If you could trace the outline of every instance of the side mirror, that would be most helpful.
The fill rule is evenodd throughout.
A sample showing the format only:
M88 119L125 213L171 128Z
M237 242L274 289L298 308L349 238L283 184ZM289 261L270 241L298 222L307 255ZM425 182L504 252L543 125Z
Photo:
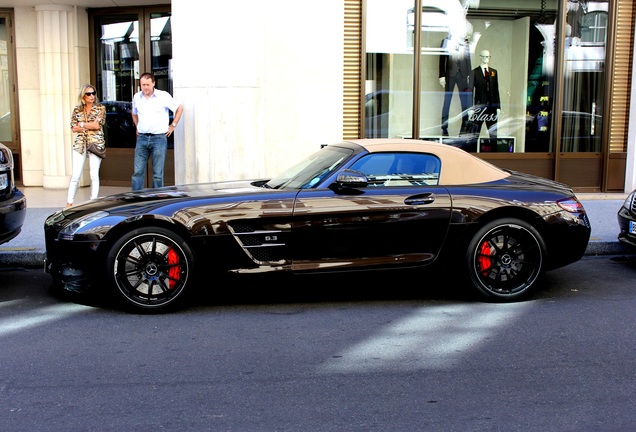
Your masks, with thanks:
M338 189L345 189L366 188L368 185L368 180L366 176L362 173L358 171L346 169L339 173L337 177L335 182L332 184L332 188L335 187Z

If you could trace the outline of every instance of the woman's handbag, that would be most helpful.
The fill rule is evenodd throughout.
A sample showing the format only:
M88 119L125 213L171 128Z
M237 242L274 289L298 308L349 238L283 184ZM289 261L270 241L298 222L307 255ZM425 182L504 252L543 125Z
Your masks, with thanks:
M103 159L106 158L106 150L105 146L94 143L88 143L86 147L87 151L94 154L99 157Z
M102 159L106 159L106 147L102 144L98 144L91 139L92 138L86 130L84 133L84 138L86 145L86 150L89 152L94 154ZM84 117L85 121L89 121L88 116L86 108L84 112Z

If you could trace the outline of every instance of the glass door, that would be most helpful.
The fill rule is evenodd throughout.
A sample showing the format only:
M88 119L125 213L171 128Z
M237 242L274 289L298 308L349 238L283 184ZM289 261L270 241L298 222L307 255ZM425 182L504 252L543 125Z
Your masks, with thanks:
M561 33L563 73L563 91L561 117L560 149L556 156L556 180L571 185L576 191L595 192L602 189L605 166L603 145L605 98L608 77L605 64L607 53L606 46L608 31L609 1L604 0L595 1L567 2L565 28Z
M171 15L169 7L133 8L117 9L117 13L105 13L98 9L91 11L90 22L93 27L92 31L94 51L94 76L100 102L106 106L107 118L105 129L106 144L109 149L109 156L102 165L101 170L102 184L114 186L128 186L131 182L136 133L131 114L133 96L139 89L139 76L145 72L152 72L155 76L157 89L173 92L171 67L172 53L171 28ZM168 148L164 176L166 186L174 184L174 139L172 135L168 141ZM146 180L146 186L151 185L152 173L151 163L149 163Z
M107 118L105 130L108 148L134 148L136 139L135 128L131 118L132 97L136 91L139 74L139 22L137 13L121 15L100 17L96 20L97 62L98 66L96 70L96 84L100 101L106 106Z
M568 7L564 45L564 94L562 118L563 122L561 142L561 152L602 152L601 142L603 105L606 75L605 70L605 52L608 18L608 1L597 1L595 2L584 2L568 3Z
M171 67L172 53L171 26L171 18L169 12L157 12L149 14L150 34L150 68L156 79L156 88L167 91L171 94L173 94Z

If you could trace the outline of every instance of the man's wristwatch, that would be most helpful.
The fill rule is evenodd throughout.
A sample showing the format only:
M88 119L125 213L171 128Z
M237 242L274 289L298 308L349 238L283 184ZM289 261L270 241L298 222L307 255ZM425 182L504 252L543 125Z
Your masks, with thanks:
M177 124L178 123L174 122L172 123L172 127L176 128Z

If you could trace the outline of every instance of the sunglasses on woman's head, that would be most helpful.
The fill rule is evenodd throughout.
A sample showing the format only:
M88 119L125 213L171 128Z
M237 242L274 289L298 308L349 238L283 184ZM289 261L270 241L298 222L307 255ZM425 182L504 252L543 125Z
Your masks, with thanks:
M96 92L86 92L85 95L88 96L92 96L96 94Z

